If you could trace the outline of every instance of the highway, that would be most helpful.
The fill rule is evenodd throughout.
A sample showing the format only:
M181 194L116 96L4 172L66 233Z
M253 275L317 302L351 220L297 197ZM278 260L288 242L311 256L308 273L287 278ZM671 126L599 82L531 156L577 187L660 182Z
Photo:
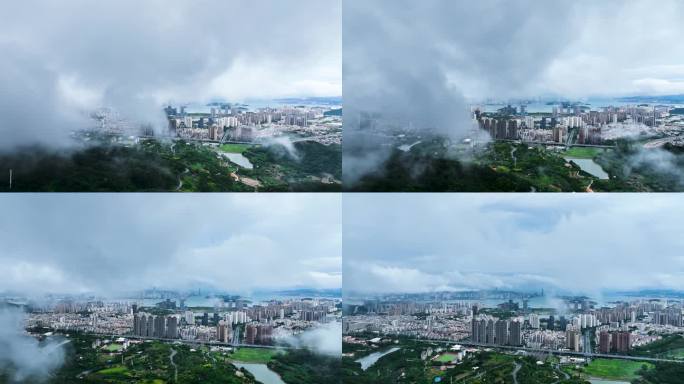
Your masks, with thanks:
M237 144L258 145L262 145L263 143L258 141L252 142L245 141L225 140L227 141L205 139L187 138L178 137L160 136L135 136L141 139L170 139L176 141L181 140L191 142L209 143L216 144ZM336 134L325 134L327 135L309 136L308 137L290 138L292 143L308 141L315 141L326 138L336 136Z
M615 148L615 146L611 145L588 144L566 143L562 143L543 141L524 141L509 139L496 139L496 141L507 142L511 142L525 144L548 145L562 146L571 147L586 147L603 148L608 149Z
M566 356L613 359L638 361L655 362L684 363L684 360L667 359L647 357L641 357L633 356L584 352L562 351L556 350L531 348L525 347L503 346L487 344L475 343L467 341L439 340L425 339L409 339L413 341L424 342L433 342L447 344L456 344L466 346L507 350L516 351L522 351L534 353L550 354L562 356Z
M152 337L144 337L132 335L119 335L101 334L91 333L89 334L113 339L120 338L139 340L152 340L172 343L177 342L190 345L199 345L197 344L212 346L217 346L238 348L243 347L268 349L294 349L296 348L285 346L265 345L237 343L226 343L215 341L191 340L175 339Z
M191 142L211 143L218 144L242 144L255 145L259 145L259 143L252 142L242 141L227 140L222 142L219 140L202 139L190 138L175 137L165 136L151 136L141 135L139 136L134 136L140 139L152 139L156 140L163 139L168 139L176 141L180 141L181 140ZM121 136L119 135L112 135L115 136Z

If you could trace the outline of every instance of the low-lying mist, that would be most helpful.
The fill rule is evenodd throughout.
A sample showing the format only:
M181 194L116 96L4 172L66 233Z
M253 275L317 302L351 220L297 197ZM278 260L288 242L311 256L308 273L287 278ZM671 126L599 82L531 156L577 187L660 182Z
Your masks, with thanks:
M64 345L69 341L53 339L47 339L42 342L24 332L24 313L17 309L2 308L0 312L0 370L9 372L11 381L16 384L28 380L43 381L49 378L50 373L62 366L65 358L65 352Z
M331 356L340 356L342 352L342 322L332 322L321 325L295 336L284 337L283 341L293 348L304 348L319 354Z
M285 136L278 137L272 137L260 142L264 146L270 148L273 153L278 154L285 154L295 161L299 161L301 159L300 155L295 146L293 141L289 137Z

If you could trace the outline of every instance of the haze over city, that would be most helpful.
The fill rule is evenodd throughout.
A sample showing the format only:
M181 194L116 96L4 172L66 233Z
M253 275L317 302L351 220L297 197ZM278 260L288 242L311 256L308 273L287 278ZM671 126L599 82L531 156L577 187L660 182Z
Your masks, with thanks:
M344 295L352 293L407 293L499 289L584 294L599 296L608 291L632 291L642 289L659 289L682 290L684 262L679 251L682 246L677 223L681 214L681 200L678 195L652 195L645 204L639 195L594 196L582 199L572 195L464 195L432 194L383 196L364 194L344 196ZM376 225L377 218L381 218L382 225Z

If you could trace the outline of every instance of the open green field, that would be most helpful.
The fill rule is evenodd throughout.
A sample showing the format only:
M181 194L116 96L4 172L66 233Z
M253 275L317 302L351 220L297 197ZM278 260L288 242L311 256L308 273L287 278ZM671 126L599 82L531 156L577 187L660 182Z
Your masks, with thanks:
M590 376L608 379L625 380L631 380L639 376L636 373L645 365L652 369L653 364L642 362L611 359L595 359L584 369L585 373Z
M248 149L253 146L249 144L224 144L219 147L220 151L231 153L243 153Z
M122 346L121 344L120 344L113 343L106 346L105 349L106 350L110 352L117 352L121 350Z
M582 158L587 158L589 159L593 158L604 151L600 148L588 147L571 147L565 151L564 155L569 157Z
M436 360L435 358L436 361L441 362L447 363L453 361L456 357L456 355L448 353L447 353L440 355Z
M97 374L102 375L119 375L128 373L129 369L123 366L116 366L114 367L108 368L98 371Z
M243 347L233 353L229 359L243 362L258 363L268 363L274 356L283 352L278 350L262 348L253 348Z

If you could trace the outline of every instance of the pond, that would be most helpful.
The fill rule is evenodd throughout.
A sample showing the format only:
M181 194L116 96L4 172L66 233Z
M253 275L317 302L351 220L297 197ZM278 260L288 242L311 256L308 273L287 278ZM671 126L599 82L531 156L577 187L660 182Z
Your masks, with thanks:
M421 143L421 141L417 141L412 144L405 144L398 147L398 149L404 152L408 152L414 146Z
M222 152L221 155L223 156L233 163L241 167L248 169L253 169L253 164L249 161L250 160L241 153L226 153Z
M578 165L582 170L600 179L609 179L609 174L604 171L600 165L596 163L593 159L579 158L565 157L565 161L571 161Z
M356 360L356 362L360 363L362 370L366 370L378 361L382 357L389 354L395 352L401 348L395 347L383 352L375 352Z
M248 371L254 376L256 380L264 384L286 384L280 377L278 374L272 371L264 364L249 363L245 363L234 361L233 360L232 364L239 368L243 368Z

